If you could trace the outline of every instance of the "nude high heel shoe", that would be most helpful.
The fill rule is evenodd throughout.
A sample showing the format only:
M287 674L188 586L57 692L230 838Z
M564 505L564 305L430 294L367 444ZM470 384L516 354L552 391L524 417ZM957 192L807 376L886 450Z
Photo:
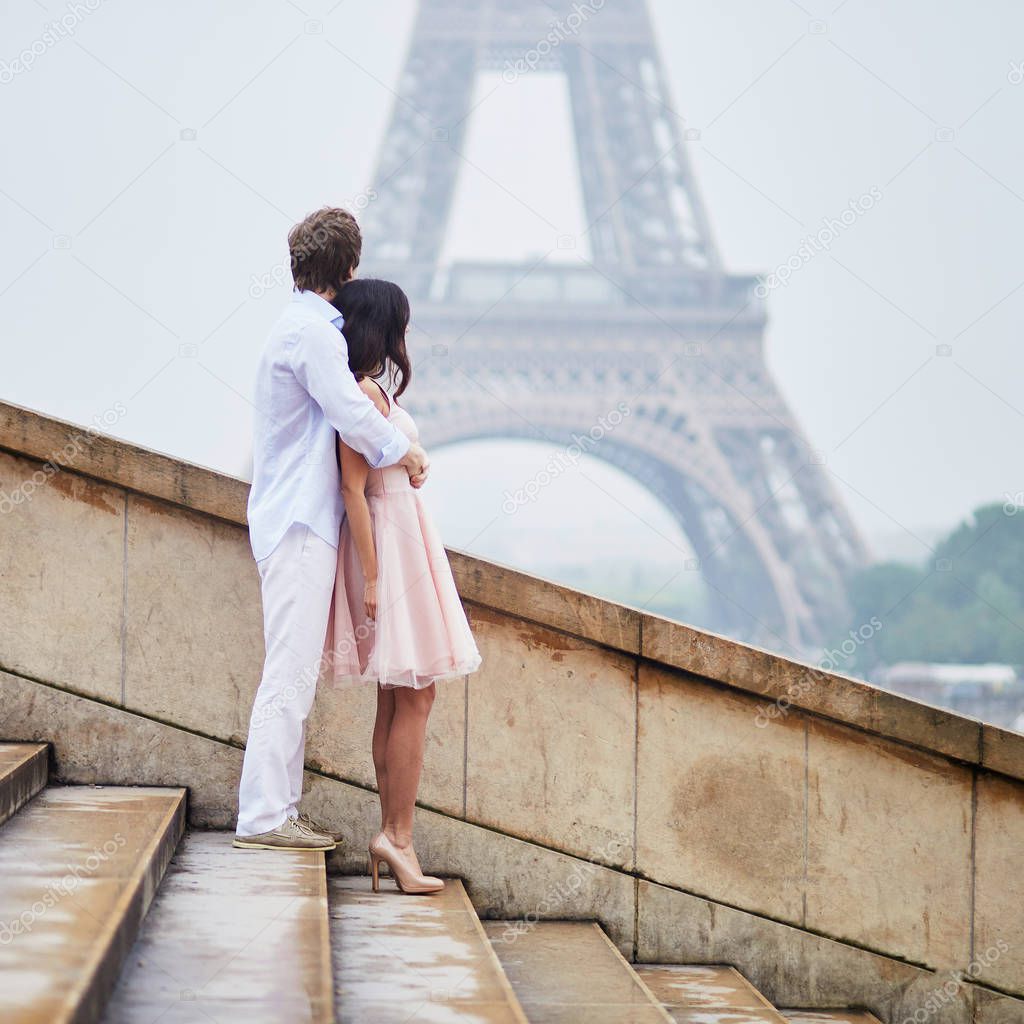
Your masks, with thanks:
M379 867L381 863L386 864L400 891L405 894L426 894L438 892L444 889L444 882L439 878L423 875L410 851L399 850L384 833L379 833L368 846L371 865L372 889L374 893L379 892Z

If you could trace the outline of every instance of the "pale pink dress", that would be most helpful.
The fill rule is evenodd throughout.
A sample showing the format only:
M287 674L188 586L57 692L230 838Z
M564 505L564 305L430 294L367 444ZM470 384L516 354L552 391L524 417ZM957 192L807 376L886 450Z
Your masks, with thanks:
M436 681L475 672L481 659L458 594L444 547L418 490L411 486L405 468L395 466L368 472L366 491L373 527L378 565L378 605L376 622L365 615L363 573L347 518L343 521L339 541L337 574L325 650L326 682L344 686L373 681L387 687L423 688ZM415 441L419 434L411 415L392 401L388 420Z

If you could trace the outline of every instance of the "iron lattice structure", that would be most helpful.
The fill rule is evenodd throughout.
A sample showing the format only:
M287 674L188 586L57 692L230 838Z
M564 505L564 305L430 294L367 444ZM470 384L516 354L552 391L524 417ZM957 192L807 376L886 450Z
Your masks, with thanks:
M713 608L708 626L759 642L811 647L844 609L845 579L865 558L859 537L766 367L763 352L765 310L752 278L730 275L722 267L686 152L693 138L673 111L645 0L575 3L565 8L536 0L422 0L374 182L378 199L362 214L367 243L365 272L400 280L413 298L415 382L409 400L429 446L486 438L531 438L568 446L592 433L621 402L629 413L591 449L642 482L673 512L694 547ZM478 75L487 69L513 76L528 53L531 65L562 72L568 82L591 258L571 266L551 259L529 264L440 264Z

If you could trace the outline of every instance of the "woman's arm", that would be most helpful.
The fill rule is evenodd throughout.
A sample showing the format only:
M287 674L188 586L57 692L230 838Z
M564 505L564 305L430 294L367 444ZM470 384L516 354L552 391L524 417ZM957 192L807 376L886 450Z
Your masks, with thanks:
M364 575L364 601L366 613L370 619L375 619L377 611L377 589L378 569L371 517L365 491L366 483L370 467L363 455L338 438L341 466L341 484L350 529ZM379 389L369 381L361 381L360 386L383 414L387 408Z

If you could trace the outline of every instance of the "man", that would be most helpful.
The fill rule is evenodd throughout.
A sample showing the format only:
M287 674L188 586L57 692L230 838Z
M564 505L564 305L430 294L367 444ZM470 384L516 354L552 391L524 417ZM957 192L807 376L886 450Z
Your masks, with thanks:
M291 302L273 327L259 365L255 400L254 465L248 512L251 544L261 580L266 656L261 682L255 699L241 777L235 847L267 849L334 849L338 838L299 812L303 776L305 725L312 704L324 646L337 564L337 546L344 513L336 454L336 435L364 456L373 468L402 464L415 487L423 485L429 468L425 452L389 423L360 388L350 371L339 313L331 304L340 286L353 277L361 256L361 236L357 223L347 211L325 207L292 228L288 238L295 291Z

